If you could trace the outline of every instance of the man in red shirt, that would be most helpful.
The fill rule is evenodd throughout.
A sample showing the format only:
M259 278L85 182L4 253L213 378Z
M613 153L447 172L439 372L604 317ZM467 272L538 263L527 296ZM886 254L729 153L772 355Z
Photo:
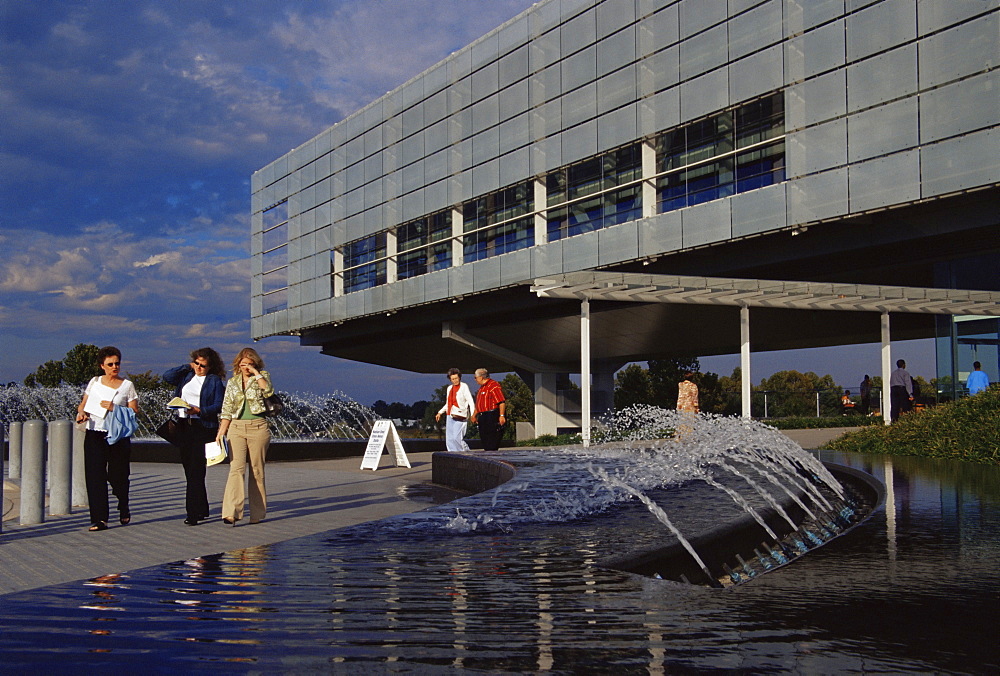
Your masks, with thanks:
M475 371L474 377L479 386L476 396L476 410L472 418L472 422L478 422L480 435L484 450L498 450L500 438L500 429L506 423L505 412L505 399L502 389L498 383L490 378L490 374L486 369L480 368Z

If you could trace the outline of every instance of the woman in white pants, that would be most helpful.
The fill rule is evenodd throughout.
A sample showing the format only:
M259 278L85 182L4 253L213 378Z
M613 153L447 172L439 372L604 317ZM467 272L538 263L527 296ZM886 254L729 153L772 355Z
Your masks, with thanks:
M453 452L464 452L470 449L464 440L468 419L475 414L475 403L468 386L461 381L461 371L456 368L450 368L447 375L451 383L447 390L446 402L434 418L439 421L442 414L446 415L446 442L447 450Z

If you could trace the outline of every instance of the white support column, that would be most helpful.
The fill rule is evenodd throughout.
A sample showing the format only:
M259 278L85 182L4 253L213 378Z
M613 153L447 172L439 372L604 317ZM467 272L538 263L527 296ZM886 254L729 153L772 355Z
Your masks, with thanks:
M591 411L591 375L590 352L590 314L589 299L583 298L581 305L581 379L582 401L581 405L582 433L583 446L587 447L590 443Z
M535 245L543 244L547 243L547 214L546 210L548 201L546 183L541 180L535 180L534 185L533 202L536 213L534 219L534 241Z
M535 372L534 377L535 437L545 434L556 435L560 417L557 411L558 406L557 385L557 374L553 372Z
M881 316L881 354L882 376L883 383L881 408L885 426L891 424L890 411L891 404L889 383L891 375L892 367L890 337L890 324L888 311L882 311Z
M398 278L397 255L398 251L397 234L395 230L389 230L386 234L386 254L387 258L386 265L386 282L389 284L396 282Z
M642 190L642 218L653 217L656 213L656 192L655 179L649 178L656 175L656 157L655 148L648 140L641 145L642 177L643 177Z
M749 312L748 306L744 305L740 309L741 353L741 387L742 417L747 418L751 418L751 392L750 369L750 335Z
M462 209L452 209L452 267L458 267L464 263L464 249L462 236L464 225L464 221Z
M344 296L344 257L342 248L333 248L332 262L333 268L332 274L333 282L333 293L334 297Z

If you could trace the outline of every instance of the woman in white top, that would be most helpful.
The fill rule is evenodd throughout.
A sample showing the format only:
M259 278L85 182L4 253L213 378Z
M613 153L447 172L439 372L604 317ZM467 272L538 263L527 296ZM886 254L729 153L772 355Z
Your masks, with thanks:
M447 389L445 404L435 416L436 421L440 420L442 414L446 414L446 446L448 451L457 452L469 451L469 445L464 441L468 420L475 412L475 402L467 385L461 381L461 371L456 368L450 368L447 374L451 384Z
M133 383L120 377L121 353L117 347L108 346L98 350L98 363L104 374L90 380L78 409L76 423L87 425L84 444L85 476L91 522L90 531L107 530L109 517L108 484L117 499L121 525L128 525L131 515L129 505L130 437L123 437L113 444L108 444L108 422L115 406L127 406L138 413L138 397Z

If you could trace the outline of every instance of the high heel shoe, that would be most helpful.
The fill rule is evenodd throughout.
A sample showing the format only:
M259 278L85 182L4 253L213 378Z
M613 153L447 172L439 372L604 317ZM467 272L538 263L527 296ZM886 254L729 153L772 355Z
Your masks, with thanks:
M235 527L237 522L233 519L228 517L225 517L221 520L227 525L229 525Z

